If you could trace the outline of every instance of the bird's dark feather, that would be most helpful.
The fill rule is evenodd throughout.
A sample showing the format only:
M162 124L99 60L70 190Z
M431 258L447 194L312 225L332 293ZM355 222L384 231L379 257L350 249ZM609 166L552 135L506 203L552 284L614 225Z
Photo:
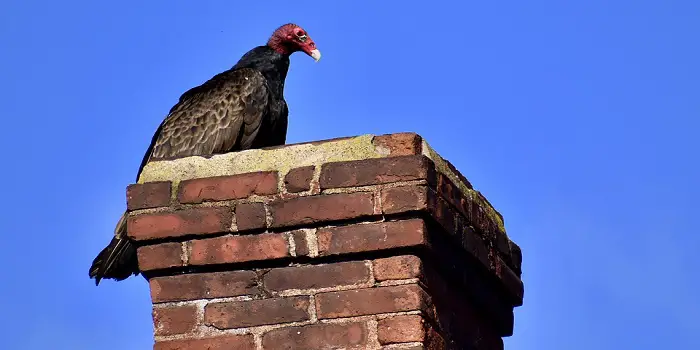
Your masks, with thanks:
M286 141L288 107L283 97L284 82L289 66L289 57L278 53L266 46L259 46L246 53L233 68L216 75L204 83L183 93L156 131L138 169L136 179L137 183L144 166L150 161L191 156L206 156L254 148L283 145ZM139 273L135 245L126 235L126 222L124 214L115 229L115 235L110 243L95 259L90 269L90 277L95 278L98 285L101 278L120 280Z

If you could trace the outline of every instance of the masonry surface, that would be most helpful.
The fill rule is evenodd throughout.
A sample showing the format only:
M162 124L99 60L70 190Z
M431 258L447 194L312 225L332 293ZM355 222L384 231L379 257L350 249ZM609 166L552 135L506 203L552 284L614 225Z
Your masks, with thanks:
M149 281L153 308L155 350L192 349L503 349L502 338L513 334L513 309L523 304L520 248L508 238L501 215L450 163L439 156L419 135L406 133L377 136L368 135L217 155L211 158L193 157L148 163L137 184L128 186L128 233L138 244L139 268Z

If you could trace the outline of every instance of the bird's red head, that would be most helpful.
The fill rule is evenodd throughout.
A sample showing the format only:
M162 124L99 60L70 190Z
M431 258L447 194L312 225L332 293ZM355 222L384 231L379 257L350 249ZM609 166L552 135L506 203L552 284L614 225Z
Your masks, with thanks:
M279 27L271 36L267 44L276 51L281 54L289 55L297 51L302 51L313 58L316 62L319 60L321 56L320 52L317 48L315 43L304 29L297 25L290 23Z

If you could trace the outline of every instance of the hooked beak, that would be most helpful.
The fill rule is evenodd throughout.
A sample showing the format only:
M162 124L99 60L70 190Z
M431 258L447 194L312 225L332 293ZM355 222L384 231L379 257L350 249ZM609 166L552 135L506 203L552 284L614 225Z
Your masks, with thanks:
M310 52L310 56L317 62L320 60L321 56L321 54L319 50L317 49L315 49Z

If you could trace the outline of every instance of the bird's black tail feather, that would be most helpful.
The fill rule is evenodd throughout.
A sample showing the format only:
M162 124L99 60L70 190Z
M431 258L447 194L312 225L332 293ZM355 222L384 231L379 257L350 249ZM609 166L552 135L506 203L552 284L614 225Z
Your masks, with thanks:
M101 279L113 279L118 281L123 280L133 275L139 275L137 259L136 248L131 240L127 237L126 230L126 212L120 219L111 242L101 251L93 261L89 273L90 278L94 278L97 286Z

